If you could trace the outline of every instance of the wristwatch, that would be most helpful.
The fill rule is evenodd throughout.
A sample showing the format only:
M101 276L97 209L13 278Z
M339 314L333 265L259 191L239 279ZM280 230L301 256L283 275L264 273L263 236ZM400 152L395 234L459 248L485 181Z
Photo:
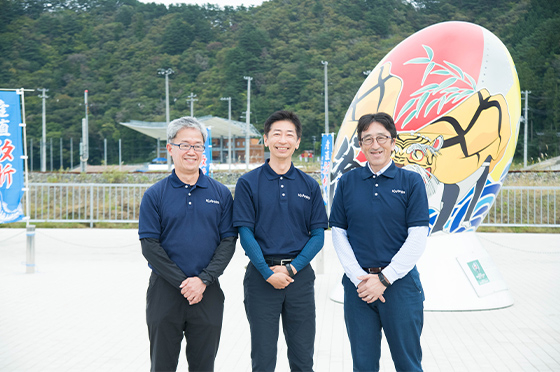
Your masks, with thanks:
M391 284L386 278L383 273L379 273L378 276L378 277L380 281L385 287L389 287Z
M286 268L290 277L294 277L295 274L294 273L292 267L292 265L288 263L288 264L285 265Z

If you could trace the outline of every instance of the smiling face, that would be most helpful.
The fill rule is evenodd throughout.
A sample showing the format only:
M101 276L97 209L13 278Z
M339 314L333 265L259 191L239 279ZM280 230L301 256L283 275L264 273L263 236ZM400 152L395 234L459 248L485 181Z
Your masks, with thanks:
M192 147L187 151L181 150L178 146L174 146L168 143L166 147L173 159L175 166L175 171L179 178L184 175L193 175L198 174L199 167L202 160L203 153L194 151ZM198 129L185 127L179 130L172 142L175 144L179 144L183 143L193 145L204 145L204 142L202 134Z
M369 146L365 145L362 141L367 138L375 138L381 136L385 136L390 137L391 135L389 131L381 124L377 122L372 122L367 129L362 132L361 135L360 147L372 169L375 173L379 171L391 161L391 154L395 146L395 139L393 138L388 139L385 143L379 144L376 139Z
M301 140L297 137L296 126L291 122L286 120L282 120L273 123L267 135L264 135L264 144L269 148L271 160L291 160L292 155L299 146Z

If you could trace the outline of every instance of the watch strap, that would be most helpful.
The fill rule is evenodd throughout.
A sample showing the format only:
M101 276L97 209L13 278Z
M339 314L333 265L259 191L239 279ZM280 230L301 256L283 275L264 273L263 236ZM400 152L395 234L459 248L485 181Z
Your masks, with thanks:
M294 277L295 274L294 274L292 266L289 262L288 264L285 265L286 268L290 277Z
M386 278L383 274L384 273L379 273L378 276L380 281L385 287L389 287L391 284Z

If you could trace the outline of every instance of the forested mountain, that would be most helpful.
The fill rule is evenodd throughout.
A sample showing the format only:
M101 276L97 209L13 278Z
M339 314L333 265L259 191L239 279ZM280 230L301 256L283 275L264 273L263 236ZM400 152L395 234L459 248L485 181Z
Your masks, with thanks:
M176 72L170 76L171 119L190 113L187 95L193 92L198 100L194 104L194 116L211 115L227 117L227 104L220 97L232 97L232 118L238 120L246 108L247 81L243 76L251 76L251 121L259 130L268 115L277 109L292 109L301 116L304 127L303 150L312 148L312 136L317 136L317 144L324 127L324 71L321 61L328 61L330 131L338 130L350 102L365 78L364 71L373 69L383 56L401 41L420 29L441 21L458 20L476 23L495 33L507 46L516 64L522 90L529 90L530 125L529 156L534 158L546 153L549 157L559 155L560 109L560 0L270 0L257 7L220 7L214 6L146 4L131 0L0 0L0 88L47 88L47 130L58 154L59 137L63 139L65 168L69 163L68 141L73 138L75 160L84 114L84 90L89 90L90 164L99 164L103 158L103 138L109 140L109 164L118 161L116 141L123 140L123 162L149 161L154 155L155 141L117 124L129 120L165 121L165 84L157 69L171 68ZM38 165L42 121L40 92L26 92L28 136L34 139L34 159ZM522 147L518 146L516 156L522 158Z

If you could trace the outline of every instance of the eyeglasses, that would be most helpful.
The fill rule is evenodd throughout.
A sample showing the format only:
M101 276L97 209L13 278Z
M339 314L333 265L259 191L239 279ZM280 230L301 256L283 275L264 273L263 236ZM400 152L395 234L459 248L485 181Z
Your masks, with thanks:
M205 150L205 146L203 145L198 144L194 145L191 145L187 143L179 143L181 144L170 143L171 145L179 147L180 150L184 151L188 151L192 148L196 152L202 152Z
M372 145L374 140L379 144L381 145L386 143L387 141L388 140L392 138L391 136L386 136L380 135L375 137L371 136L364 138L363 137L361 141L365 146L369 146Z

